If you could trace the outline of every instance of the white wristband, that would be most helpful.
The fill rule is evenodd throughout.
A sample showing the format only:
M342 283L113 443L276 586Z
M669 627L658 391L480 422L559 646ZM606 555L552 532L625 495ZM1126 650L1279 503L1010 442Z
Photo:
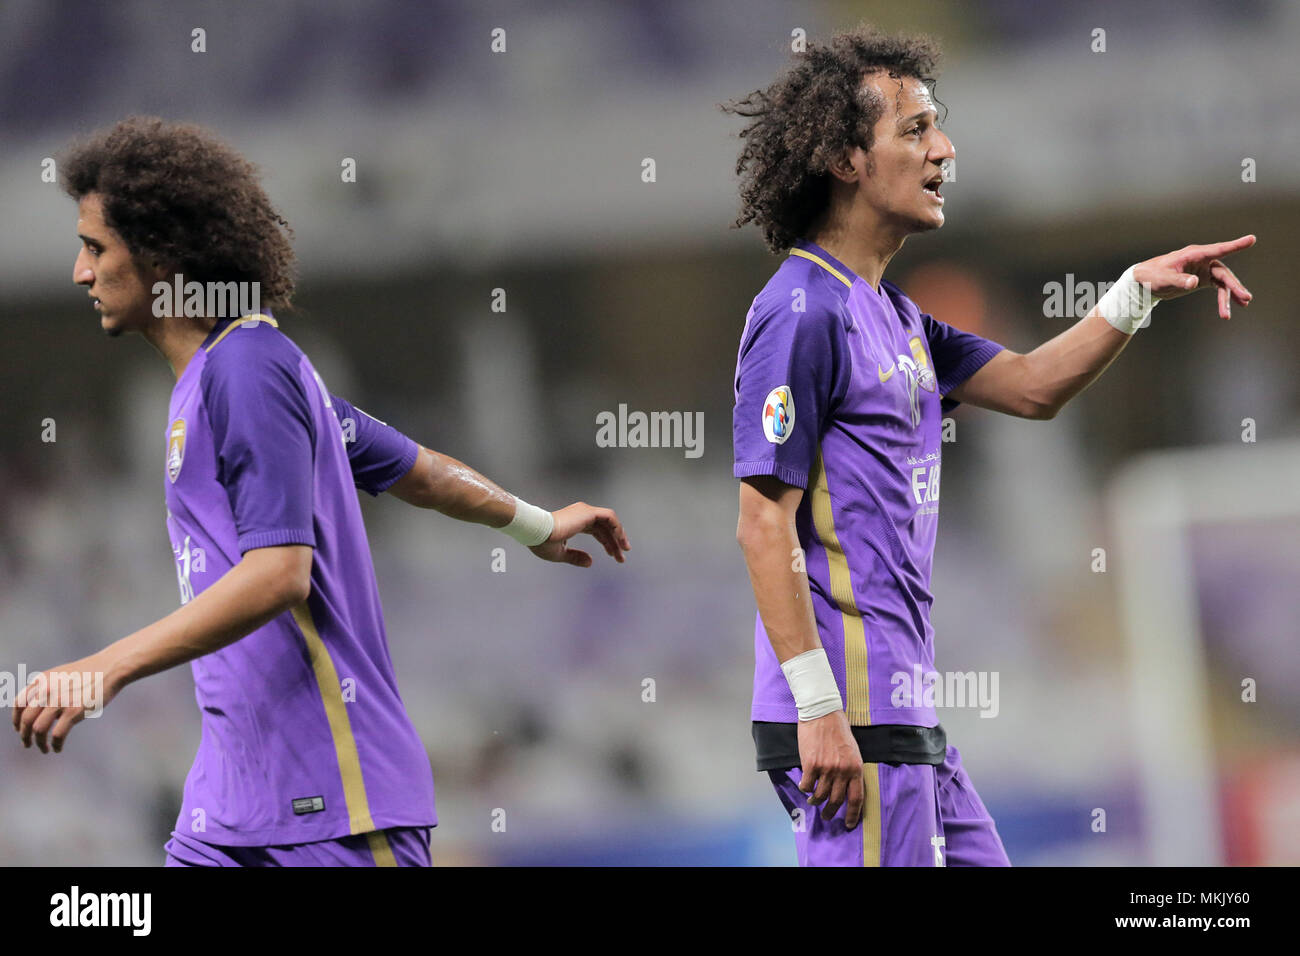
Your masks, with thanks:
M800 721L808 721L842 709L843 703L824 648L818 648L798 655L780 664L795 699Z
M1102 297L1095 308L1113 327L1126 334L1131 335L1144 325L1158 301L1152 295L1149 287L1134 279L1134 266L1130 266Z
M500 530L527 547L531 547L542 544L549 539L554 529L554 517L552 513L530 504L515 496L516 507L514 516L510 522Z

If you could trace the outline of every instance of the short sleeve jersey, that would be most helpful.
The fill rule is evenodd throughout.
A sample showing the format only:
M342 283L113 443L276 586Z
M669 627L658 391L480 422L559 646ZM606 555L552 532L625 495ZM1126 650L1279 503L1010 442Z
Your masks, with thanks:
M330 394L306 355L265 315L219 321L174 385L166 433L164 481L168 527L183 605L217 581L253 549L300 544L314 549L309 598L223 649L192 661L202 736L184 791L177 831L203 841L225 845L279 845L331 839L387 828L435 825L434 792L429 760L399 694L356 488L377 494L408 472L417 457L416 444Z
M852 725L897 724L933 726L938 723L932 701L922 690L935 669L930 580L939 509L943 414L959 404L945 395L976 372L1003 347L983 338L951 327L922 312L899 288L883 280L878 291L818 246L801 240L751 305L741 339L734 384L734 476L769 475L806 490L795 517L819 632ZM755 721L796 722L793 698L759 617L755 629L756 662L752 716Z

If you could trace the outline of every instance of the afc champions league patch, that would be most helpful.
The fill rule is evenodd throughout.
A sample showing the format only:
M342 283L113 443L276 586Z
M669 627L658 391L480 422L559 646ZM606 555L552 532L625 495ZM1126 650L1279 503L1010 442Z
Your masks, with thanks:
M178 418L172 423L169 433L166 461L167 474L170 482L174 484L178 477L182 467L185 449L186 429L186 421L182 418Z
M769 442L780 445L788 439L792 431L795 419L795 410L790 386L784 385L770 391L764 404L762 417L765 436Z

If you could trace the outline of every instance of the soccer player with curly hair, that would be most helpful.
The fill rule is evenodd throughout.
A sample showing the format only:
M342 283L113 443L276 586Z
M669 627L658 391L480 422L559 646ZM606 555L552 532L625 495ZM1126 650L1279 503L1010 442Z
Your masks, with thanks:
M167 519L182 604L176 611L83 659L38 674L17 698L12 719L24 745L59 752L74 724L101 711L128 683L191 662L202 723L201 739L167 851L167 865L429 865L429 829L436 824L432 775L426 753L399 695L357 489L503 530L544 559L589 568L592 556L567 544L571 536L588 532L620 563L630 544L614 511L579 502L551 514L517 498L462 463L422 446L330 392L306 355L280 329L272 310L288 308L295 287L287 222L272 207L251 164L201 128L134 116L74 146L60 163L64 189L78 202L76 283L85 286L108 336L138 333L163 355L176 378L165 433L159 436ZM255 284L261 312L215 314L206 296L162 296L176 276L179 288Z
M747 120L737 169L743 208L736 225L757 224L772 251L787 256L747 312L734 381L734 476L741 479L738 534L758 607L752 720L759 770L767 771L795 826L800 865L1009 865L1001 839L924 692L913 694L913 674L935 675L930 581L939 507L942 415L961 402L1028 419L1050 419L1118 357L1157 302L1214 285L1222 318L1251 295L1220 259L1254 244L1254 236L1182 249L1133 265L1083 319L1029 353L1019 354L927 315L882 274L907 237L942 227L944 168L956 151L940 125L932 94L940 46L929 36L891 36L863 27L807 48L774 84L724 107Z

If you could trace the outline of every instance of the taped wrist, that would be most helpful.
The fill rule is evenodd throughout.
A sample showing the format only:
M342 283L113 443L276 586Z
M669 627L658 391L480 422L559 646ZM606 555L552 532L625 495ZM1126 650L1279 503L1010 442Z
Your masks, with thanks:
M1152 295L1149 288L1134 278L1134 266L1130 266L1121 277L1103 296L1096 306L1097 310L1113 327L1130 336L1144 325L1158 301Z
M824 648L817 648L798 655L780 664L795 699L800 721L811 720L842 709L843 703Z
M552 513L530 504L515 496L516 507L514 516L510 522L500 530L525 546L530 547L542 544L549 539L554 529L554 517Z

